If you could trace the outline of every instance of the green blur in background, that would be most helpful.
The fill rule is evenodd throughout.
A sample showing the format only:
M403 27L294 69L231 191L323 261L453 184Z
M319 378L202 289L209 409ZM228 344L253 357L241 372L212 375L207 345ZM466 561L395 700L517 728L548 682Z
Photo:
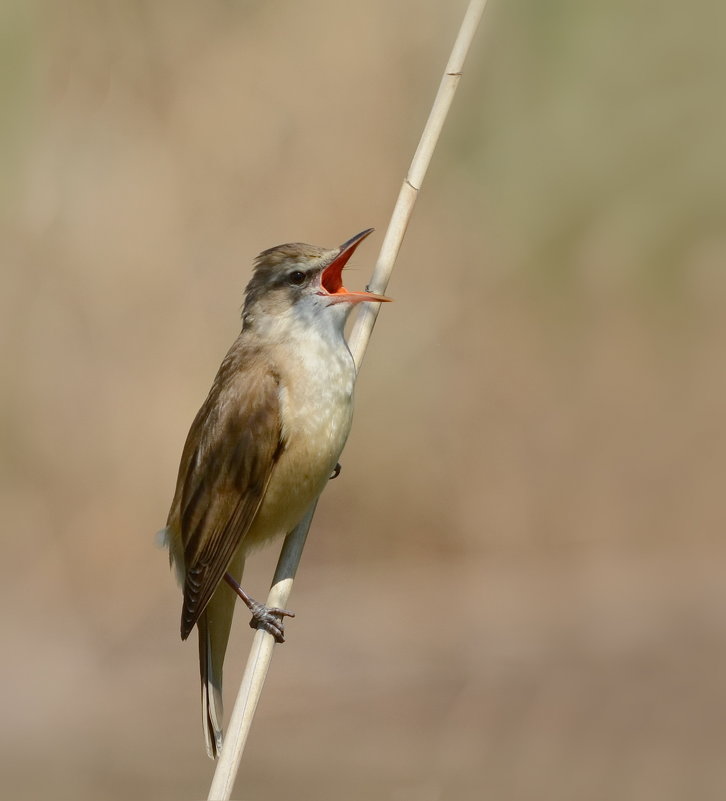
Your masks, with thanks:
M274 662L233 797L242 799L441 801L667 801L726 798L726 567L726 369L726 133L724 3L632 0L491 0L389 287L396 304L383 308L358 386L356 418L339 477L321 501L290 605L298 613ZM180 593L152 536L164 523L187 430L238 327L242 293L255 254L280 242L301 240L332 247L369 225L377 228L348 268L347 286L364 287L463 13L463 2L327 2L7 0L0 6L0 359L0 505L3 527L0 795L16 801L205 798L213 767L203 751L195 643L178 641ZM252 635L240 609L226 666L228 712ZM276 556L273 548L250 562L245 586L264 598Z

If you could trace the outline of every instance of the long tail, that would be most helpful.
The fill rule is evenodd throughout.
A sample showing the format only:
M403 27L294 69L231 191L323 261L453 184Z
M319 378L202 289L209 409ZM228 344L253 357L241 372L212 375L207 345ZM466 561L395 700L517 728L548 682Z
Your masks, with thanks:
M222 685L223 664L228 642L236 600L236 595L226 582L222 581L198 622L200 675L201 679L202 720L207 752L211 758L216 759L221 752L223 737L223 718ZM238 553L231 562L228 570L237 581L241 581L244 565L244 557Z

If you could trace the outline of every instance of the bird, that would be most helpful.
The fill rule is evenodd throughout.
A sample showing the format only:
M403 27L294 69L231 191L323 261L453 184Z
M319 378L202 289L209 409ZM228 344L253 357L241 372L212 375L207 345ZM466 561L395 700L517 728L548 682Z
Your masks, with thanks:
M356 367L344 335L344 326L353 307L362 302L386 302L391 298L366 291L349 291L343 286L342 271L359 244L374 231L369 227L332 250L303 243L289 243L267 249L258 256L245 291L241 331L222 361L207 397L193 421L182 452L174 496L162 536L183 591L181 638L186 641L195 626L198 630L203 726L207 751L211 759L220 756L223 740L222 672L236 600L239 595L254 615L249 625L269 631L278 643L284 641L283 617L294 615L286 609L269 609L246 594L240 585L246 557L260 546L293 530L339 466L338 460L351 428Z

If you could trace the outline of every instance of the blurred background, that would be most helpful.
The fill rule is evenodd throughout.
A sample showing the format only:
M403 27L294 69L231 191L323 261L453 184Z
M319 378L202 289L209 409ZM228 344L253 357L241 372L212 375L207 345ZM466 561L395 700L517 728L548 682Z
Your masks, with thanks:
M491 1L399 259L360 379L355 426L342 460L343 472L323 496L290 604L298 612L274 661L234 796L238 799L445 801L720 799L726 797L725 369L726 218L723 3L628 0ZM2 611L0 766L4 798L173 801L206 797L213 767L203 751L195 642L179 642L180 594L152 534L165 523L184 437L238 326L242 293L254 255L272 245L296 239L332 247L369 225L377 228L348 269L348 287L364 287L466 3L173 0L5 0L1 5L0 263ZM252 634L240 613L225 671L229 712ZM264 598L277 554L273 548L250 562L245 587Z

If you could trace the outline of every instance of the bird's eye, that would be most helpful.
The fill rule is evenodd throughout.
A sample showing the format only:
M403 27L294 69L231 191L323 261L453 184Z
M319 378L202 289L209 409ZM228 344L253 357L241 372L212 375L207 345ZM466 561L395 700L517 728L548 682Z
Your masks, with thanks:
M295 270L290 272L288 276L289 283L296 286L299 286L303 284L306 278L305 273L299 270Z

